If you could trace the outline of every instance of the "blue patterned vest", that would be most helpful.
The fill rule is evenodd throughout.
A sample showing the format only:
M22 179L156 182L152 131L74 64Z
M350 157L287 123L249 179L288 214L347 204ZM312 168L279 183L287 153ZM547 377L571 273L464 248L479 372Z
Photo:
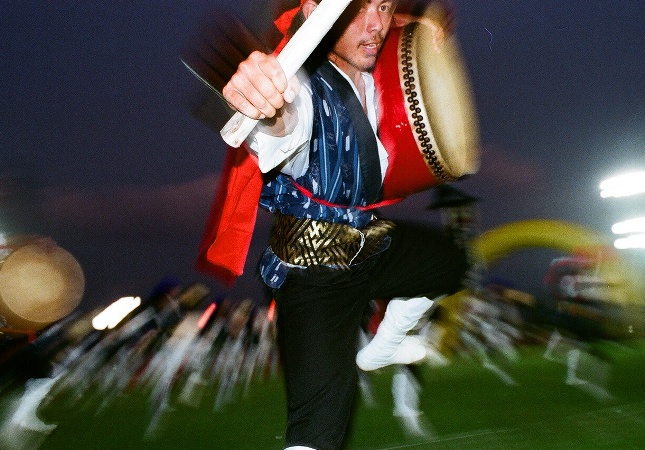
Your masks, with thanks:
M285 174L278 174L276 178L265 184L259 204L273 212L277 210L286 215L347 224L359 228L368 223L372 216L371 212L356 208L379 202L381 195L381 176L375 137L368 120L358 99L348 82L329 62L325 62L310 76L314 116L308 168L305 174L294 180Z
M378 202L382 195L381 175L375 136L358 98L347 80L328 62L324 62L310 77L314 115L309 154L309 166L305 174L294 180L289 176L279 173L263 186L260 205L272 212L278 211L285 215L345 224L358 228L368 225L374 214L362 207ZM268 247L261 261L260 272L266 284L275 288L281 285L292 266L283 262Z

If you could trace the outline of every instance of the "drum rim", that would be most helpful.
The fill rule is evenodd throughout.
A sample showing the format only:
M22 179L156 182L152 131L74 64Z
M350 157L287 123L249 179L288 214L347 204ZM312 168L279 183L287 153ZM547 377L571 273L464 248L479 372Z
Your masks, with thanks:
M400 87L411 134L428 169L438 182L450 182L477 172L480 166L479 157L480 141L474 94L469 83L467 69L456 38L452 35L444 41L436 52L428 53L428 41L432 39L430 28L422 23L414 22L399 28L397 55ZM440 98L434 98L434 94L445 89L455 103L450 105L446 111L436 109L442 104ZM437 63L437 68L429 70L433 77L427 78L428 68ZM445 117L454 117L447 127ZM448 141L446 132L455 133ZM446 72L446 67L450 67L450 72ZM454 157L462 154L462 158Z
M417 61L415 57L417 45L414 32L420 24L416 23L410 23L402 28L400 32L398 50L399 73L405 108L413 137L426 165L435 178L443 182L449 182L457 179L448 171L435 137L432 128L422 94L417 79L419 72Z

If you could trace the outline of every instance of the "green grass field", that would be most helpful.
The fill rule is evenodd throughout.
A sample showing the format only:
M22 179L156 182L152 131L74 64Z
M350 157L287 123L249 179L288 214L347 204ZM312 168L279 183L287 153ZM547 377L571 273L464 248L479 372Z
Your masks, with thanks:
M373 407L359 401L348 449L360 450L393 449L586 449L645 449L645 340L609 344L602 346L611 359L606 387L612 396L601 401L582 388L564 384L566 368L562 362L544 360L540 347L523 347L519 362L504 366L516 381L517 385L506 385L492 373L471 359L453 359L450 365L438 368L423 365L422 411L435 434L430 438L410 438L392 414L391 379L394 370L388 369L369 376L377 403ZM214 410L216 388L206 388L199 406L187 406L175 400L162 418L156 435L145 438L150 416L147 392L129 391L116 397L106 406L100 396L86 397L69 408L67 399L58 399L40 410L40 418L59 425L48 435L29 436L27 430L22 438L23 448L66 449L282 449L285 419L284 394L279 376L254 382L246 395L239 392L233 400L218 411ZM590 379L599 379L603 376L601 367L588 358L583 360L580 373Z

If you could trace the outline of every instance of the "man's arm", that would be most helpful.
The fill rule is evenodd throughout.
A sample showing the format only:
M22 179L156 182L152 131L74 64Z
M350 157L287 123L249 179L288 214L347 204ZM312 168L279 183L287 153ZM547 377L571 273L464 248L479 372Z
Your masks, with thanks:
M237 70L222 90L222 95L232 108L251 118L262 120L263 132L273 136L283 136L291 132L297 123L297 115L293 109L283 107L293 102L300 89L300 85L296 77L287 80L283 70L275 56L255 51L244 61L239 65Z
M299 175L308 165L308 153L300 150L306 149L311 135L312 108L310 95L308 89L302 89L298 76L305 76L300 72L288 82L280 65L274 56L255 51L239 65L238 69L223 89L222 94L232 108L254 119L261 119L247 139L248 148L258 159L258 165L263 173L279 167L290 175Z

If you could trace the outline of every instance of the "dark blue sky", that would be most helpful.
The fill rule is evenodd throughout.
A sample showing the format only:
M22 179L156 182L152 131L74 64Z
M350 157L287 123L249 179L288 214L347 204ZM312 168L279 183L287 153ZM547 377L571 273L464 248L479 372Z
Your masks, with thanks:
M23 188L4 209L19 218L23 231L50 235L79 259L88 278L85 305L103 304L121 295L146 294L163 275L174 274L186 283L205 279L192 271L193 260L223 158L224 147L218 135L191 116L186 105L198 91L197 84L179 62L179 50L215 2L203 1L105 2L4 0L0 6L0 177L18 179ZM645 7L643 0L585 0L525 2L504 0L457 0L457 32L469 70L477 104L483 148L481 173L457 186L481 198L480 213L483 230L512 221L535 218L555 218L582 224L604 234L623 212L599 198L597 186L601 179L624 169L645 169ZM254 277L255 260L266 234L266 216L262 215L245 277L230 292L237 296L260 296ZM393 208L391 215L433 219L424 209L433 197L426 192ZM241 3L239 13L260 30L273 12L255 16L257 4ZM222 287L212 281L216 293Z

